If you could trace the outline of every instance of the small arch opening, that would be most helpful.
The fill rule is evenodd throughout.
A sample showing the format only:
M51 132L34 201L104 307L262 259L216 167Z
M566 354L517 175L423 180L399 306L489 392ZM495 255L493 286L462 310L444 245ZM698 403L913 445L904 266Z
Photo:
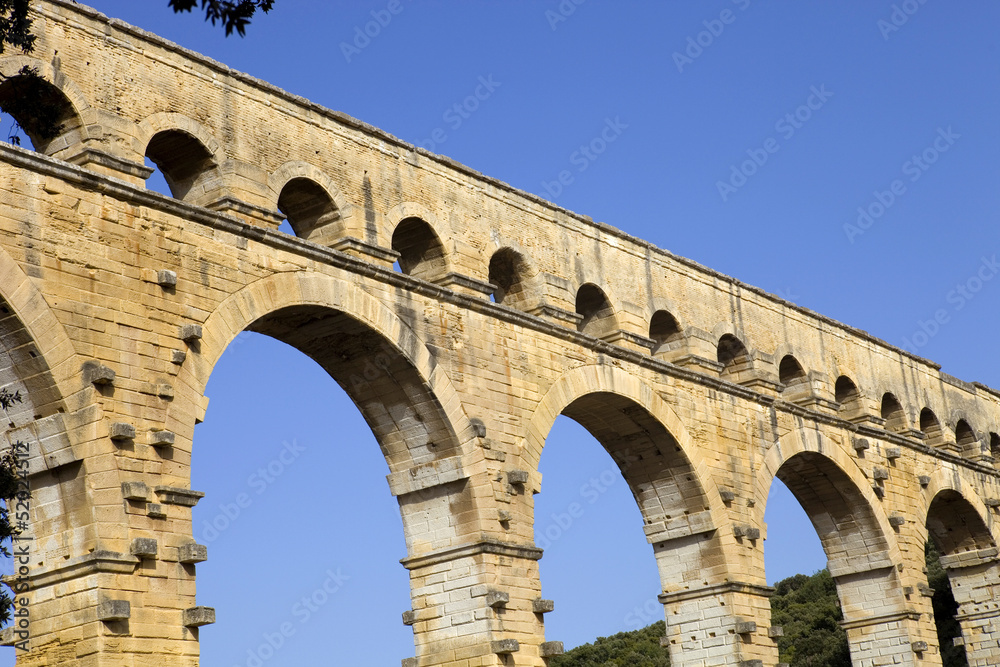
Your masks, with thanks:
M0 108L4 117L2 125L9 143L21 146L24 136L30 141L32 149L40 153L49 153L58 137L72 130L79 129L81 123L70 101L61 90L38 74L36 69L25 66L15 75L0 80Z
M906 421L905 414L901 405L897 398L891 393L886 392L883 396L881 406L881 416L885 421L885 429L898 433L905 430L907 426Z
M683 339L683 334L680 326L676 318L669 312L665 310L658 310L653 315L650 321L649 332L649 338L653 339L657 344L653 354L663 351L680 343Z
M426 221L412 216L401 221L394 231L391 244L393 249L400 254L397 264L401 273L425 280L432 280L442 277L446 272L445 249L438 236Z
M591 283L586 283L578 290L575 307L576 313L582 317L578 325L578 330L591 336L601 337L619 329L614 311L605 293L598 287Z
M786 355L781 360L779 366L779 380L785 387L785 389L798 388L798 386L807 382L808 378L800 363L791 355Z
M146 148L145 155L159 170L170 191L171 196L180 200L195 200L205 194L205 188L216 166L211 153L199 140L192 135L180 130L169 130L160 132L153 136ZM147 182L147 189L153 189L150 184L152 177Z
M731 334L725 334L720 339L717 348L717 361L724 366L721 373L723 377L731 376L749 369L751 365L749 354L744 344L738 338Z
M933 445L939 445L942 441L942 432L939 420L933 411L928 408L922 408L920 415L920 431L924 433L926 443Z
M282 188L277 205L279 210L284 214L293 234L297 237L316 241L320 235L320 230L339 221L340 214L330 195L318 184L306 178L293 178Z
M528 270L527 262L522 254L510 248L502 248L493 254L490 260L488 281L497 287L491 295L491 301L515 307L522 307L526 300L526 288L525 281Z
M991 432L989 440L990 453L994 460L1000 464L1000 434Z
M860 393L854 381L844 375L840 375L835 384L835 400L840 406L840 411L845 414L856 412L860 407Z
M961 419L956 423L955 433L956 439L960 452L966 455L978 454L979 447L979 443L975 433L967 421Z

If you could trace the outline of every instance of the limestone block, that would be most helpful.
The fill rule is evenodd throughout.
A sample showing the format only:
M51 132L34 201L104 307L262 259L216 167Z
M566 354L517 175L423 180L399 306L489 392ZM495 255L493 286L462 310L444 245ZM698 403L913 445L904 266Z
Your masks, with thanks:
M186 627L198 627L210 624L215 623L216 619L215 609L210 607L202 606L197 606L183 610L182 624Z
M97 619L103 621L118 621L130 618L130 602L125 600L107 600L98 604L97 611Z
M193 543L182 544L178 549L178 561L187 564L203 562L207 560L207 546L191 542Z

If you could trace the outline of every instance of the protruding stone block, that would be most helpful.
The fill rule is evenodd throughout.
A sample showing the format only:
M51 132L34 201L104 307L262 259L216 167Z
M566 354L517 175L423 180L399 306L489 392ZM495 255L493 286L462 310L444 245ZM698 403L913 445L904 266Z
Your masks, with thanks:
M470 422L476 437L482 438L486 437L486 428L484 423L480 419L476 418L471 418Z
M733 533L735 537L740 538L744 537L746 533L747 526L738 524L733 526Z
M888 520L891 526L899 528L907 522L903 516L896 514L894 514L889 516Z
M492 590L487 593L486 598L486 605L492 608L501 608L506 606L509 602L509 593L502 591Z
M755 621L738 621L735 625L735 632L738 634L751 634L757 632L757 625Z
M124 482L121 484L122 494L126 500L141 501L149 501L149 488L144 482L138 481L131 482Z
M885 450L885 455L887 459L892 460L897 459L901 457L901 447L887 447Z
M726 489L721 489L720 492L721 499L726 503L731 503L735 498L735 494L732 490Z
M1000 507L1000 499L994 498L985 498L983 502L989 507L994 508Z
M503 639L492 641L490 645L492 652L499 655L505 654L509 654L519 651L519 642L515 639Z
M183 610L183 625L186 627L198 627L210 624L215 623L216 619L215 609L211 607L201 606L197 606Z
M146 508L147 517L159 519L165 519L167 516L162 504L156 503L149 503Z
M177 273L171 270L159 270L157 273L157 283L162 287L166 288L175 287L177 283Z
M107 366L97 361L88 361L83 364L82 369L85 382L96 385L101 386L109 385L113 383L116 375L114 370Z
M99 604L97 610L97 616L98 620L107 622L125 620L130 618L130 602L125 600L107 600Z
M752 540L756 540L760 538L760 529L755 527L750 527L746 527L745 535L748 539Z
M412 610L407 610L402 613L402 620L403 624L407 626L411 626L415 624L417 620L416 613Z
M162 503L182 506L187 507L194 507L205 494L204 492L196 491L180 487L164 486L156 486L153 490Z
M141 558L156 558L158 551L158 544L156 539L150 538L134 538L131 543L130 548L130 553Z
M201 339L203 335L202 326L197 324L184 324L179 327L179 338L189 344L197 341Z
M180 365L185 361L186 357L186 350L174 349L171 352L171 361L173 364Z
M114 441L121 441L134 439L136 433L133 425L125 422L112 422L109 428L109 436Z
M512 517L512 513L508 510L498 509L498 520L502 523L506 523L511 521Z
M873 468L872 475L873 480L887 480L889 477L889 473L887 469L883 467L877 466Z
M924 652L928 650L928 643L925 641L916 641L911 643L912 651L919 653Z
M872 484L872 491L879 499L883 499L885 495L885 490L883 486L876 482Z
M529 475L528 471L522 470L509 470L507 473L508 482L513 485L523 485L527 483L529 479Z
M918 477L918 482L920 486L925 488L929 485L931 481L931 477L926 475L922 475Z
M540 598L535 598L532 603L532 611L535 613L548 613L554 611L554 601Z
M960 636L956 637L954 637L952 641L954 646L961 646L965 645L965 642L964 637Z
M768 637L773 638L784 637L783 626L771 626L768 630Z
M564 644L560 641L548 641L550 642L545 642L539 645L540 656L544 658L553 657L564 654Z
M191 542L193 543L182 544L178 549L178 561L187 564L197 563L206 561L208 557L207 552L207 546Z
M870 448L870 444L868 440L864 438L854 438L852 441L852 446L855 451L859 454Z
M161 447L172 446L175 441L175 435L172 431L162 430L150 432L149 439L149 444L155 447Z
M933 597L935 590L926 583L917 583L917 589L922 596L927 597Z

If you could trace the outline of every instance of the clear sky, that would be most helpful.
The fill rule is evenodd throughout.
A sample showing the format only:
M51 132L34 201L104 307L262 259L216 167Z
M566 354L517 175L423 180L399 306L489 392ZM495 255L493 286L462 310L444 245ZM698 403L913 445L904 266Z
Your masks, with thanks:
M935 360L953 375L999 387L1000 278L993 267L1000 250L1000 5L987 1L899 0L782 3L747 0L663 3L586 0L455 2L408 0L278 1L272 14L256 19L245 38L227 38L195 17L174 16L164 0L91 2L96 8L522 188ZM209 545L210 561L198 566L198 602L218 609L218 623L201 630L203 664L221 667L312 664L392 665L413 654L412 633L399 620L409 603L400 518L384 479L386 466L360 415L337 385L303 355L269 339L244 333L224 355L207 389L212 403L196 435L192 487L208 494L194 511L195 539ZM655 566L634 502L618 476L572 525L544 536L543 593L557 604L546 620L548 637L572 645L662 619ZM535 519L541 532L613 463L596 442L574 423L562 417L547 441ZM811 526L783 488L775 488L768 505L767 580L823 568L825 561ZM610 123L616 136L599 155L580 152ZM285 622L295 630L275 651L266 646ZM946 320L929 336L920 327L941 310ZM335 593L303 605L328 580ZM257 471L269 466L281 472L265 482ZM968 283L981 270L993 280Z

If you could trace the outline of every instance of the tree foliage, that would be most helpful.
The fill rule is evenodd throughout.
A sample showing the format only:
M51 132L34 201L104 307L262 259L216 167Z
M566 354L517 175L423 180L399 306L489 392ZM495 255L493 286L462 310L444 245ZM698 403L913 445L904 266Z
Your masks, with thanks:
M239 0L235 1L217 0L200 0L200 4L206 15L206 19L214 25L218 23L224 27L227 36L231 35L234 30L241 36L245 36L245 29L258 10L267 13L273 8L273 0ZM176 12L190 12L198 4L198 0L169 0L169 6Z
M667 649L660 646L659 639L665 635L665 623L661 621L639 630L619 633L610 637L600 637L592 644L585 644L551 660L550 667L670 667Z

